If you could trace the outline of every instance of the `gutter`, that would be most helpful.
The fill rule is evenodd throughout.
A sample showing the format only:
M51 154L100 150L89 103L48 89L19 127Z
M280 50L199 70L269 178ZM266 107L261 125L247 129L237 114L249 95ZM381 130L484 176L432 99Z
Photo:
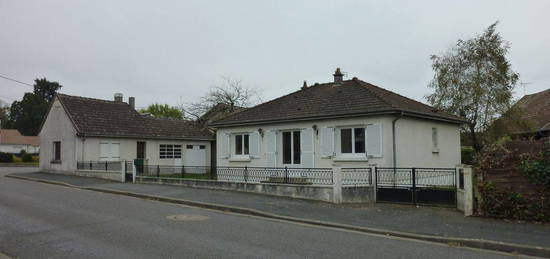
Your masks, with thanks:
M401 112L400 115L393 120L392 121L392 134L393 156L393 167L395 168L397 167L397 163L396 144L396 128L395 126L397 121L403 117L404 116L404 112Z
M273 119L249 121L243 121L231 123L215 122L208 125L209 126L215 128L235 127L240 126L247 126L256 125L271 124L288 122L307 121L328 119L341 118L346 118L366 116L386 115L391 114L400 114L400 116L408 116L427 119L440 121L457 124L462 124L466 122L464 120L448 118L440 116L435 116L430 114L419 112L410 111L401 109L396 109L392 110L386 110L370 112L356 113L350 113L330 115L314 116L298 118L284 119Z

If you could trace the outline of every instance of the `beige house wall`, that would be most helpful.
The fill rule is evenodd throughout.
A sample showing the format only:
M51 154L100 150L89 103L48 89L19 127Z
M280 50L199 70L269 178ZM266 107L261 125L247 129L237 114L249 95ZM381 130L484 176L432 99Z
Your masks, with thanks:
M49 171L53 172L58 171L72 171L76 170L76 149L77 141L76 132L68 116L59 101L55 100L52 104L49 114L39 134L40 138L40 169L44 171ZM61 163L52 163L53 155L53 141L61 141Z
M300 130L316 126L319 132L322 127L332 127L365 126L371 124L380 124L382 128L382 155L378 157L351 159L344 158L337 153L335 157L327 158L321 157L321 133L313 134L314 158L313 167L322 168L337 166L344 167L363 167L370 166L389 167L393 166L392 122L397 116L372 116L364 117L285 123L251 126L226 127L217 129L217 166L245 166L264 167L268 164L266 152L267 148L266 131ZM460 128L459 124L453 124L431 120L403 117L396 121L397 166L402 167L454 167L460 163ZM248 159L240 159L235 156L225 157L223 153L223 139L225 134L246 133L258 132L260 128L265 137L259 137L259 156ZM432 128L437 128L439 152L434 153L432 139ZM283 167L280 146L281 139L279 137L277 153L277 167ZM229 150L234 154L234 138L231 137ZM339 138L335 137L335 145L338 150Z

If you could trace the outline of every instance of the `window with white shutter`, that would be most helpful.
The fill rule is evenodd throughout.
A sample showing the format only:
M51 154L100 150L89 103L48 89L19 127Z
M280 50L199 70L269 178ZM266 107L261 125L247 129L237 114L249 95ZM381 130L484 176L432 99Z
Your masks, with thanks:
M307 168L313 168L314 166L314 136L313 129L309 128L301 130L301 153L302 167Z
M367 155L369 156L378 157L382 157L383 153L383 146L382 125L380 124L372 124L367 126Z
M276 131L270 130L266 131L266 132L264 137L266 141L266 166L269 167L276 167L277 165L277 152L276 154L277 148L277 136Z
M320 129L320 149L321 157L324 158L330 158L334 156L334 128L330 127L325 127Z

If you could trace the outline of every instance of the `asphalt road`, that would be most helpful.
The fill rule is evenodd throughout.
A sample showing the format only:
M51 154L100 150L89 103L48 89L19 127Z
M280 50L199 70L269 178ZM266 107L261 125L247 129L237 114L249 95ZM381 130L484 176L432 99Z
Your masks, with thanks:
M0 168L0 252L16 258L307 258L503 258L509 255L437 244L322 228L264 219L144 200L122 196L75 189L3 177L4 173L26 170Z

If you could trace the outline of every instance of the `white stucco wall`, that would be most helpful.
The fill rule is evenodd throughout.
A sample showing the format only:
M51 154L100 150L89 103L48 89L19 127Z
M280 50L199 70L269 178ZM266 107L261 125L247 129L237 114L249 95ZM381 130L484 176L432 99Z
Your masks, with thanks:
M460 140L460 128L457 124L440 123L433 121L404 117L396 122L397 167L453 167L461 163ZM432 140L432 128L437 128L438 140L438 151L433 149Z
M373 116L365 117L287 123L251 126L246 126L219 128L217 132L217 166L254 166L263 167L267 165L267 143L265 132L272 130L279 131L312 128L315 124L319 130L324 127L342 127L365 126L369 124L382 124L382 157L356 159L354 162L350 159L342 159L338 154L332 158L322 158L320 154L320 133L314 135L314 167L320 168L336 166L349 167L359 167L372 166L389 167L393 166L392 143L392 121L397 117L393 116ZM396 122L397 167L453 167L460 163L460 142L459 125L435 121L403 117ZM260 147L259 156L248 161L235 161L235 159L223 157L223 138L225 134L256 132L261 128L265 136L260 138ZM432 153L432 127L438 128L439 142L439 153ZM280 149L281 145L278 143L277 157L277 166L282 168L282 153ZM339 139L336 134L335 141L336 150L339 149ZM232 136L229 150L233 153L234 141ZM283 140L277 138L279 143Z
M40 137L40 169L44 171L74 171L76 168L76 158L75 154L77 139L75 130L68 116L58 100L55 100L52 105L51 109L39 135ZM61 141L61 163L52 163L53 155L53 141Z
M175 159L169 158L160 159L159 150L161 144L165 144L182 145L182 164L185 164L185 153L187 152L186 145L204 145L206 154L205 163L203 166L210 166L211 157L210 152L211 147L209 141L192 141L170 140L155 140L139 139L117 138L107 138L89 137L88 139L80 138L77 143L78 151L78 161L98 161L105 160L100 158L100 143L106 142L115 143L119 143L119 152L120 160L126 160L130 161L136 158L137 152L137 142L146 142L145 155L149 165L175 165Z

